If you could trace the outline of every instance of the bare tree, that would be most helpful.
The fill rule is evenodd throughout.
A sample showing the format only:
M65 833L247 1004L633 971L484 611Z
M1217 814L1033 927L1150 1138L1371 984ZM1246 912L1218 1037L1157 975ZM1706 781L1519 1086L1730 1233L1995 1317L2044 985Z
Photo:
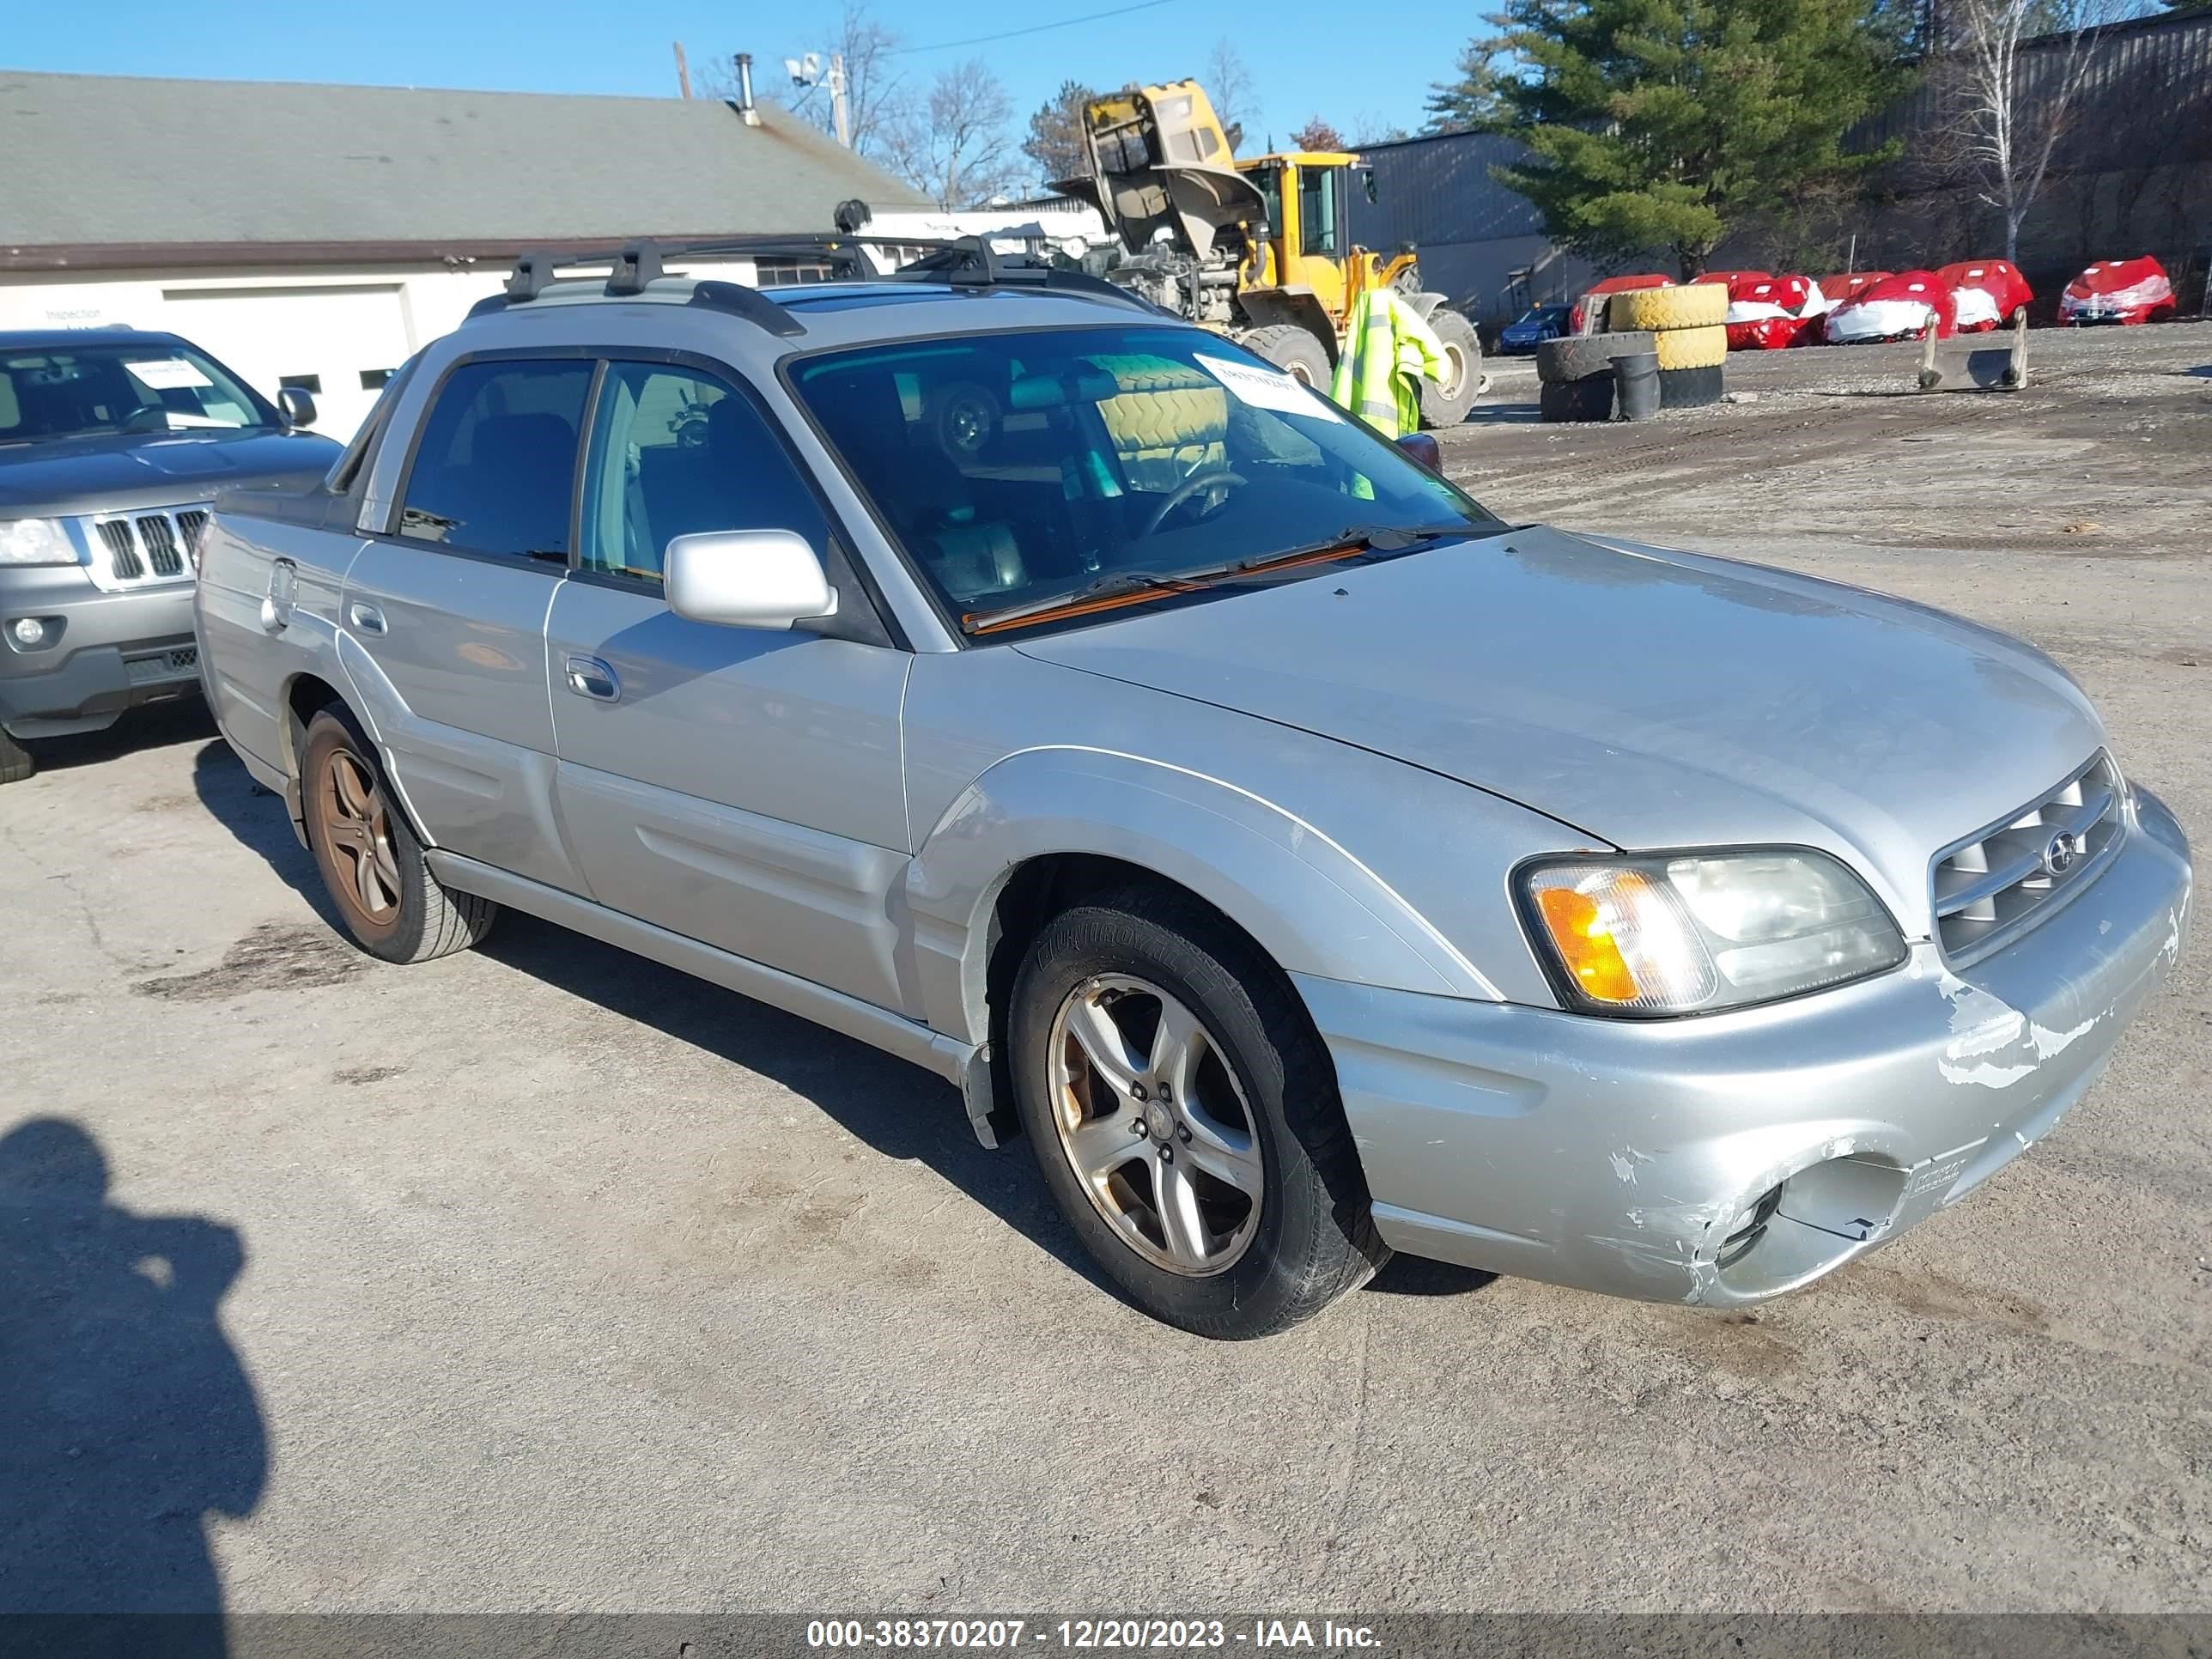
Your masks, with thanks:
M1290 135L1293 149L1304 151L1340 152L1347 149L1347 143L1337 128L1321 115L1316 114Z
M797 58L810 50L822 55L825 76L830 57L842 57L851 146L856 152L880 162L887 161L887 134L907 116L914 101L911 87L895 63L905 43L902 36L873 19L863 0L845 5L827 35L787 44L787 55ZM781 58L765 55L755 64L758 95L797 114L826 131L834 131L830 93L823 80L805 87L793 85L781 72ZM710 65L702 65L695 76L703 96L729 99L737 94L732 55L726 53Z
M1216 40L1207 57L1202 84L1223 128L1232 152L1241 148L1244 132L1242 117L1249 112L1255 87L1249 73L1233 43L1224 36Z
M1979 199L2002 214L2006 258L2017 264L2020 229L2049 177L2059 142L2072 123L2101 28L2127 9L2124 0L1949 0L1944 18L1956 42L1952 67L1960 137Z
M981 58L968 60L939 75L924 99L890 125L884 135L884 164L943 208L953 210L984 205L1014 187L1027 173L1012 132L1012 106L1005 88Z

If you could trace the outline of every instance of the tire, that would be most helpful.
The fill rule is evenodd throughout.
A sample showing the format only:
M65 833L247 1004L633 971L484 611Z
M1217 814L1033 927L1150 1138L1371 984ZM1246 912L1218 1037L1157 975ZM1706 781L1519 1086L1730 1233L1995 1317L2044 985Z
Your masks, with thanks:
M1453 428L1463 422L1483 384L1480 341L1474 325L1462 315L1439 305L1426 319L1444 346L1448 365L1446 380L1441 383L1423 377L1420 385L1420 424L1427 428Z
M960 381L941 389L933 395L923 422L939 448L956 461L978 456L997 434L1004 416L999 399L987 386L974 381Z
M1724 368L1719 365L1691 368L1662 369L1659 374L1661 408L1665 409L1699 407L1720 403L1724 391Z
M1295 325L1273 325L1250 330L1240 341L1249 349L1281 368L1326 396L1334 374L1334 364L1326 346L1311 331Z
M1374 1232L1367 1190L1327 1054L1287 981L1251 944L1204 905L1175 892L1138 886L1060 914L1032 942L1015 979L1007 1027L1016 1103L1046 1183L1090 1256L1135 1306L1162 1322L1211 1339L1241 1340L1274 1334L1306 1318L1368 1278L1389 1255ZM1196 1034L1163 1060L1163 1026ZM1121 1081L1110 1082L1090 1056L1109 1047ZM1189 1219L1181 1230L1164 1224L1170 1205Z
M1540 418L1546 422L1601 422L1613 419L1617 380L1610 366L1603 371L1571 382L1541 385L1539 401Z
M311 852L346 933L368 953L387 962L407 963L432 960L477 945L489 933L499 910L493 902L447 889L429 872L419 842L391 794L374 748L343 706L332 704L316 714L307 726L300 775L302 807Z
M27 780L36 770L36 762L33 755L3 730L0 728L0 786Z
M1614 330L1673 330L1710 326L1723 324L1729 302L1726 285L1717 283L1695 283L1686 285L1620 292L1609 296L1607 322Z
M1717 325L1706 327L1683 328L1658 331L1653 336L1661 370L1705 368L1724 362L1728 351L1727 329Z
M1653 337L1647 331L1597 333L1583 337L1565 337L1540 343L1536 352L1538 379L1546 385L1577 382L1600 374L1611 374L1613 356L1653 350Z

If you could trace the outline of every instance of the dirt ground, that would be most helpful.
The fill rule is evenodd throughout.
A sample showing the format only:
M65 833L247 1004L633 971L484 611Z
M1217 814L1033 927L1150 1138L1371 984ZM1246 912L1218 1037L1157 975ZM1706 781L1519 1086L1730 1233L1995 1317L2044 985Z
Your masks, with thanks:
M67 1119L97 1152L77 1217L0 1202L0 1607L64 1593L238 1611L765 1608L805 1612L1607 1609L2212 1609L2212 953L2199 937L2091 1095L2049 1139L1958 1208L1805 1293L1733 1316L1634 1304L1401 1261L1321 1319L1269 1344L1213 1346L1146 1322L1103 1291L1050 1207L1025 1151L981 1152L946 1085L850 1042L558 929L510 916L484 950L411 969L372 964L331 936L311 862L194 708L50 750L39 776L0 793L0 1130L39 1113ZM2036 337L2036 380L2022 395L1909 395L1911 351L1848 348L1735 359L1730 383L1758 399L1626 428L1535 424L1533 370L1511 362L1447 452L1450 470L1503 514L1771 561L1910 595L2027 635L2079 674L2109 719L2120 762L2212 839L2212 325ZM31 1445L7 1433L11 1392L35 1373L79 1428Z

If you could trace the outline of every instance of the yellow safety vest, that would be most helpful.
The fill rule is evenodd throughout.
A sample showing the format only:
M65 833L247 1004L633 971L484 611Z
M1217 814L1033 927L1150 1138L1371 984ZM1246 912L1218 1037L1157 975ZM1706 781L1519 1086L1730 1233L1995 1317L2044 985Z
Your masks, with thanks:
M1419 377L1442 381L1446 363L1443 344L1421 316L1393 289L1367 289L1358 295L1347 323L1345 343L1330 389L1331 398L1394 439L1419 428Z

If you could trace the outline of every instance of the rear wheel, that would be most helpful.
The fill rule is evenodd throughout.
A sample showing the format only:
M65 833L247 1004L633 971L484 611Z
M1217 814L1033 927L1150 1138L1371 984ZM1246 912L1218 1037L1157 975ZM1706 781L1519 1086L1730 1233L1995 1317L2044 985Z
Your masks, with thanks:
M1440 381L1423 378L1420 386L1420 422L1425 428L1448 428L1463 422L1482 386L1480 342L1472 324L1459 313L1440 307L1431 313L1427 322L1444 347L1445 377Z
M1140 888L1066 912L1048 924L1029 950L1015 982L1009 1027L1017 1102L1046 1183L1090 1255L1139 1309L1164 1322L1211 1338L1243 1339L1274 1334L1309 1316L1365 1279L1389 1254L1374 1236L1366 1190L1327 1056L1289 985L1243 938L1202 906L1181 896Z
M447 889L430 872L421 846L393 799L371 745L349 716L335 706L319 712L308 724L302 751L301 788L308 841L325 886L347 933L367 951L386 961L406 963L428 960L472 946L486 936L497 915L497 906L487 900Z
M0 785L22 781L33 775L37 763L33 755L3 730L0 728Z
M1294 325L1275 325L1253 329L1241 341L1250 350L1278 366L1296 379L1326 395L1334 377L1334 365L1326 347L1312 332Z

